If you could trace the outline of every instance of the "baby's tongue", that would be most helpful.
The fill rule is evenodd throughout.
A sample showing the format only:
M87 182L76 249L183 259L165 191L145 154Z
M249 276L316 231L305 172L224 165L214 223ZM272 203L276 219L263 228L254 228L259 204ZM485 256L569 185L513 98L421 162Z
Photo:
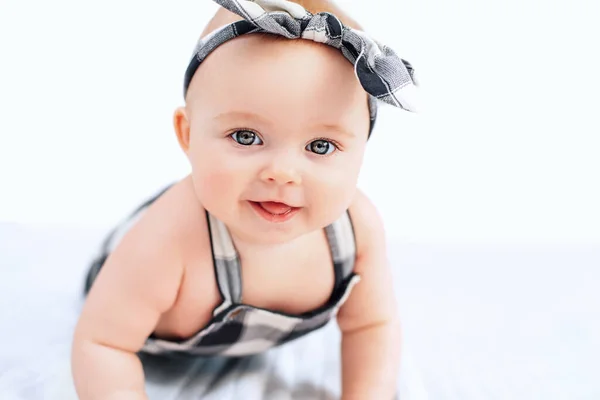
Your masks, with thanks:
M276 202L261 202L260 205L266 210L272 214L282 214L290 210L292 208L291 207L285 204Z

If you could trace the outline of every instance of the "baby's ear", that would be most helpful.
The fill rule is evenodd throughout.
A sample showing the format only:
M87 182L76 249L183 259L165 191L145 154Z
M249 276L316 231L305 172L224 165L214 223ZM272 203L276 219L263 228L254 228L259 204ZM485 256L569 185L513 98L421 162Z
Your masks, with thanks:
M175 110L173 118L173 122L176 135L180 146L183 151L187 154L189 150L190 130L190 125L188 117L186 107L180 107Z

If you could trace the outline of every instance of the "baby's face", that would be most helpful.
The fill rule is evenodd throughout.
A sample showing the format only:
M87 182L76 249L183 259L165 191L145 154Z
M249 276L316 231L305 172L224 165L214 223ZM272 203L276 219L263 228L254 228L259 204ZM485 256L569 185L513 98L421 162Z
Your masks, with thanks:
M367 140L369 125L367 96L354 75L353 66L336 50L321 44L300 40L273 39L251 34L226 43L211 54L198 69L191 83L187 98L186 113L190 126L190 142L188 152L194 184L200 201L207 210L226 224L236 237L263 243L274 243L288 241L314 230L322 228L337 219L349 206L353 198ZM286 204L273 206L269 201Z

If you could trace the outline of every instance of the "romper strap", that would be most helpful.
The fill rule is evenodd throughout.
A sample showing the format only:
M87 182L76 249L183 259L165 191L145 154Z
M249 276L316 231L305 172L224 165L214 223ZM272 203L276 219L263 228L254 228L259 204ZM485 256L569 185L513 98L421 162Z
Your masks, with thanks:
M234 304L240 304L242 296L242 285L239 255L234 246L228 230L225 224L210 214L206 211L207 224L211 243L211 248L216 279L224 303L218 307L215 313Z
M328 241L335 270L336 280L336 290L342 281L348 278L353 273L356 255L356 249L354 231L350 216L347 210L340 218L325 228Z

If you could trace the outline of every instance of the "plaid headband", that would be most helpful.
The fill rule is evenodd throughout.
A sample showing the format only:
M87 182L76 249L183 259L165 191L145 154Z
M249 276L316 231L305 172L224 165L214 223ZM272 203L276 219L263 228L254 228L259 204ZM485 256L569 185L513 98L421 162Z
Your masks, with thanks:
M380 44L363 32L343 25L337 17L327 12L312 14L296 3L284 0L214 0L219 5L245 19L225 26L200 39L185 73L184 86L184 97L186 96L189 85L198 67L210 53L223 43L242 35L250 33L268 33L282 36L291 39L304 39L326 44L340 50L344 57L354 65L355 73L364 90L369 94L370 122L369 136L373 129L377 114L377 99L408 111L416 111L417 107L416 87L417 83L414 77L414 71L410 63L398 57L390 48Z

